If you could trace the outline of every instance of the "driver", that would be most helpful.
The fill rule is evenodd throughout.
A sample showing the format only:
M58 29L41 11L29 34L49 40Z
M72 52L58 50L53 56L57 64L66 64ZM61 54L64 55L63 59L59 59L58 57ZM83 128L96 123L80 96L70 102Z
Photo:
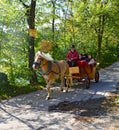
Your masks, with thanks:
M75 45L72 45L70 50L68 52L66 56L66 59L70 67L76 66L77 62L79 58L79 54L77 50L75 49Z

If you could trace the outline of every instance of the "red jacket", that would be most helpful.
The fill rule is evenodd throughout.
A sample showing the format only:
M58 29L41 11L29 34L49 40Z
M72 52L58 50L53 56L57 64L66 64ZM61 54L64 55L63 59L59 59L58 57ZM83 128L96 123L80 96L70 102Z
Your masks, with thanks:
M79 53L75 50L73 53L71 50L67 53L66 58L68 60L76 60L76 62L79 58Z

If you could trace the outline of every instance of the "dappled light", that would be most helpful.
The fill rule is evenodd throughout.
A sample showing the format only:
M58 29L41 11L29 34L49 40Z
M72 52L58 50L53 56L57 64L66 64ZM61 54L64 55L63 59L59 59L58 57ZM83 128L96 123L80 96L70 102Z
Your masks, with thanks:
M98 0L88 0L90 1L82 0L0 0L0 77L0 130L77 130L86 130L84 129L95 130L101 129L108 130L115 130L119 128L119 81L119 7L118 0L104 0L100 1ZM73 66L78 64L78 67L73 69L69 68L71 64ZM85 68L84 63L89 66ZM70 56L66 56L69 51ZM92 71L83 71L88 69ZM82 57L84 61L81 63ZM61 86L60 83L60 78L61 80Z

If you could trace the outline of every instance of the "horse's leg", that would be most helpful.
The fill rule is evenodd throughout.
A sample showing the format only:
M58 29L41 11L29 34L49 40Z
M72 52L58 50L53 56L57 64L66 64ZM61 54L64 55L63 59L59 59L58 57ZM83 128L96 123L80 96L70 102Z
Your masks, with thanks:
M51 81L47 82L47 87L46 85L47 89L47 94L48 92L46 99L46 100L50 99L51 91L50 87L51 88L50 82Z
M64 76L62 74L60 77L61 81L61 83L60 90L63 91L64 83Z
M70 78L68 76L66 79L66 90L65 90L67 93L70 86Z
M68 92L69 84L68 80L66 78L66 87L63 86L65 86L64 83L64 75L61 75L61 88L63 91L64 92ZM63 89L64 88L66 89Z
M70 78L68 77L66 77L66 87L65 92L68 92L69 87L71 87L70 84Z

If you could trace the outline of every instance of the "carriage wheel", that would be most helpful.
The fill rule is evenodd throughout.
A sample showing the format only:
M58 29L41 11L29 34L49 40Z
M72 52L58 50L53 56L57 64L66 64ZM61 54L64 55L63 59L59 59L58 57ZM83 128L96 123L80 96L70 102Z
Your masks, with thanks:
M97 70L95 73L95 81L96 83L99 82L99 72Z
M88 89L90 88L90 80L87 76L85 79L85 88Z

